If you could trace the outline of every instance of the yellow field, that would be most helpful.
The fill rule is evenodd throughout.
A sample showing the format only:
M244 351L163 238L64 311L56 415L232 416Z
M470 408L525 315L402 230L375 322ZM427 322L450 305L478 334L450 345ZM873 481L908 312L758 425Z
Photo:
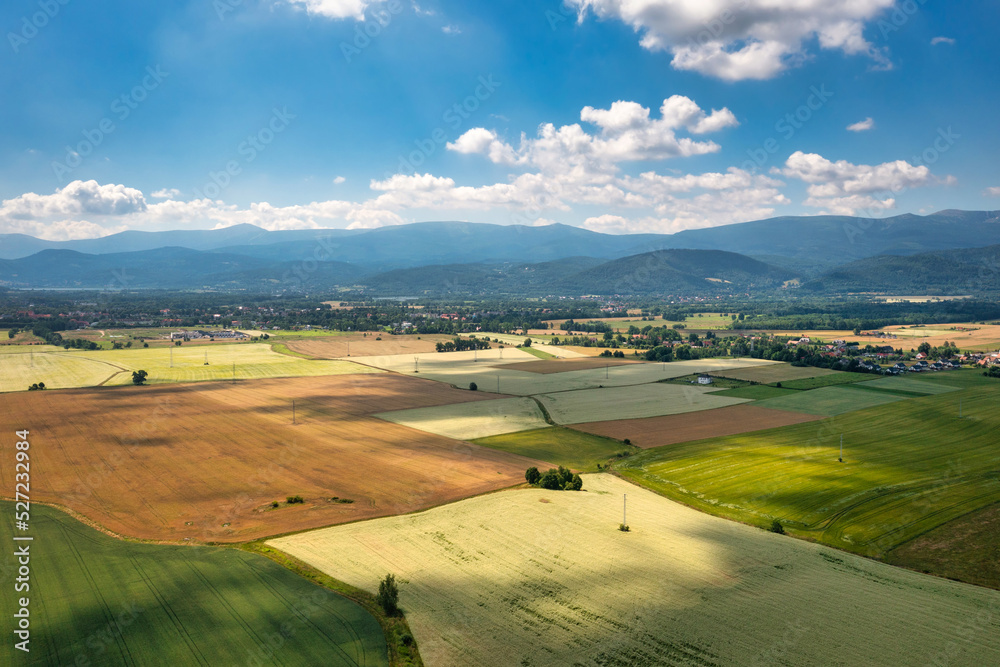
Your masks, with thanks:
M10 346L0 348L0 392L22 391L27 390L29 385L41 382L51 389L94 386L107 381L122 370L118 366L106 363L96 358L81 358L72 356L61 348L46 346Z
M401 583L400 601L426 664L438 667L545 665L798 665L1000 664L1000 593L906 571L824 547L708 516L606 474L584 476L584 492L512 490L482 496L418 513L317 530L268 542L349 584L374 592L380 578L391 571ZM620 532L623 494L627 494L629 533Z
M344 361L306 360L276 353L266 344L229 344L228 345L151 347L118 350L82 351L45 346L32 347L24 350L6 347L0 357L0 391L26 390L29 384L41 381L51 388L87 387L103 383L109 385L126 385L132 382L132 370L147 370L149 383L182 382L232 379L255 379L285 377L315 376L378 372L373 368Z
M548 427L536 403L531 398L511 398L378 413L374 416L391 422L423 431L461 440L466 440Z

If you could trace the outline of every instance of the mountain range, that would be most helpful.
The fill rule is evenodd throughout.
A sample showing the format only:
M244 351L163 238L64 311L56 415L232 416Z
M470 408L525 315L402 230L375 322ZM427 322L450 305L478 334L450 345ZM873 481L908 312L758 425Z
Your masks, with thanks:
M246 224L221 229L154 232L129 231L96 239L55 242L17 234L0 235L0 285L39 288L81 288L244 289L255 291L318 290L341 287L382 295L511 293L516 294L689 294L775 289L803 284L811 292L890 291L902 289L986 291L997 290L996 247L1000 247L1000 212L946 210L928 216L902 215L879 220L836 216L784 217L667 234L609 235L561 224L533 227L461 222L430 222L363 230L312 230L268 231Z

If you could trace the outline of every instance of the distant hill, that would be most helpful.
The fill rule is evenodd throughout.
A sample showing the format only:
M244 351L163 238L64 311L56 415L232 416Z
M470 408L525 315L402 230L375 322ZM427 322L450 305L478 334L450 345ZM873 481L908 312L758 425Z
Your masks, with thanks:
M0 283L16 287L55 288L171 289L220 288L267 290L283 285L299 285L305 281L315 285L350 283L363 272L348 264L332 262L313 267L300 262L274 262L228 253L204 252L182 248L167 247L145 251L96 255L67 250L44 250L28 258L0 261Z
M510 294L549 294L564 289L563 282L567 277L603 263L601 259L582 257L575 257L533 264L527 263L487 264L480 263L440 265L394 270L372 276L364 280L365 286L371 291L399 296L425 294L467 294L474 295L500 292Z
M735 253L699 250L662 250L617 259L607 262L593 258L580 257L535 264L457 264L394 270L363 279L367 288L381 294L408 296L427 294L477 294L494 293L538 295L621 294L677 294L690 295L758 289L775 289L798 275Z
M582 293L605 294L638 294L653 293L676 294L699 294L724 291L729 292L750 289L775 289L798 277L796 273L735 253L712 250L660 250L610 261L567 278L559 284L565 290Z
M1000 244L983 248L961 249L917 254L908 256L884 255L863 259L838 267L803 285L804 290L834 292L879 292L893 294L971 294L1000 291Z
M365 230L307 230L267 231L247 223L217 230L153 232L130 231L97 239L53 243L18 234L0 235L0 259L15 259L29 256L45 249L73 250L90 254L112 254L175 247L220 252L274 261L289 261L322 258L380 271L433 265L466 264L538 263L576 257L614 259L662 249L722 250L755 257L799 273L814 275L840 264L882 254L907 255L925 252L1000 244L1000 212L944 211L927 216L903 215L878 220L836 216L783 217L669 234L609 235L560 224L538 227L461 222L427 222Z
M778 256L822 264L841 264L858 259L884 254L906 255L939 250L982 247L1000 243L1000 211L960 211L948 210L925 216L907 214L883 219L869 219L841 216L783 217L711 228L678 232L665 241L665 247L726 250L752 256Z
M125 232L98 239L55 243L21 235L0 235L0 286L31 287L101 287L118 281L112 271L125 269L133 273L132 286L185 289L200 287L264 290L363 286L377 293L445 292L457 285L467 293L532 291L546 293L708 292L735 288L768 289L791 279L812 280L810 289L854 291L877 277L880 265L863 263L837 274L838 267L876 256L905 257L950 250L982 248L1000 244L999 212L944 211L928 216L904 215L878 220L834 216L788 217L667 234L607 235L563 224L535 227L458 222L428 222L366 230L299 230L270 232L248 224L213 230L156 232ZM924 258L921 269L896 259L899 275L914 275L907 285L960 284L953 267Z

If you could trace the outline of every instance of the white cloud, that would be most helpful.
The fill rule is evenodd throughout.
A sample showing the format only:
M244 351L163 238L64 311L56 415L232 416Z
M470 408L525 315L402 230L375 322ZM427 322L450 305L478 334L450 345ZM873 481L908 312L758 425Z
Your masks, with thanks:
M895 199L889 196L907 189L951 182L950 177L943 180L935 178L928 167L923 165L915 166L902 160L875 165L856 165L843 160L833 162L819 155L796 152L788 158L783 169L774 168L771 172L801 180L809 184L808 189L809 198L804 202L807 206L822 208L840 214L850 214L861 209L887 210L895 207Z
M359 21L364 20L365 11L369 6L381 4L384 0L283 0L289 4L305 9L307 13L337 20L350 18Z
M343 176L338 175L333 179L332 183L335 185L339 185L345 183L347 179Z
M1000 197L1000 186L995 187L989 187L985 190L983 194L987 196L996 196Z
M875 126L874 118L868 117L861 121L848 125L846 129L853 132L861 132L873 129Z
M79 215L120 216L145 210L147 205L141 191L121 185L99 185L95 180L85 181L76 180L50 195L41 195L34 193L27 193L0 203L0 219L20 219L43 218Z
M952 38L942 36L933 37L930 43L933 46L943 44L954 45L956 42L956 40Z
M630 101L617 101L608 109L582 108L580 119L599 128L599 132L591 135L578 124L557 127L549 122L539 128L536 138L530 139L522 134L519 147L515 148L499 138L496 132L479 127L471 129L446 147L461 154L485 154L493 163L534 167L549 175L557 174L580 182L593 181L600 175L609 176L617 171L619 163L647 160L658 160L717 152L721 146L711 141L697 141L689 137L677 137L677 131L684 130L692 134L703 134L738 125L738 121L729 109L714 110L709 114L687 97L676 95L665 100L660 108L660 118L650 118L650 109Z
M461 34L462 30L458 26L452 25L446 25L441 28L443 33L450 35L454 35Z
M865 24L893 5L893 0L565 0L568 5L577 9L581 21L591 12L599 18L620 20L641 34L640 43L649 50L670 52L673 56L672 67L682 70L690 70L729 81L772 78L787 68L808 58L804 44L816 38L821 48L838 50L850 55L860 54L869 57L879 69L892 67L884 52L867 41L863 35Z
M157 190L151 193L151 197L159 199L173 199L180 195L180 190L173 188L169 189L165 188L163 189Z

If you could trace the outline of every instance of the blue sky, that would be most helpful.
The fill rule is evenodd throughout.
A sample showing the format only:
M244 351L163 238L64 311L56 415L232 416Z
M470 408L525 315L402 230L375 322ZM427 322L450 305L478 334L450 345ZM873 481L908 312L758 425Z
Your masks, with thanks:
M61 239L101 235L124 229L209 228L247 222L270 228L363 227L442 219L525 224L565 223L608 232L670 232L781 215L852 214L873 217L953 208L1000 209L997 115L1000 99L999 6L986 1L796 0L551 0L478 2L438 0L208 0L162 3L13 0L0 7L0 75L6 100L0 110L0 230Z

